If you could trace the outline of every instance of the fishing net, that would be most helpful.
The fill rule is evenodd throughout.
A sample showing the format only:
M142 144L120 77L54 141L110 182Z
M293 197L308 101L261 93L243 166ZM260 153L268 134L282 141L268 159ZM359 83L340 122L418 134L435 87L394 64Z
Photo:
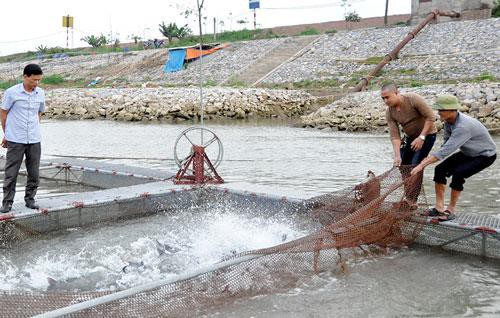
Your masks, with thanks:
M144 288L138 288L133 292L112 301L72 313L73 317L129 317L190 316L203 314L210 308L223 305L240 297L251 296L291 288L301 280L323 271L345 271L351 259L384 253L388 247L395 247L409 244L417 238L425 222L425 217L421 216L422 209L427 206L422 190L421 176L409 176L410 166L392 169L378 176L370 173L365 181L355 186L304 201L304 209L309 217L321 224L320 229L302 238L271 247L242 253L225 258L206 271L195 272L164 283L159 282ZM63 293L4 292L0 296L0 303L3 317L22 317L35 315L103 296L112 296L112 292Z

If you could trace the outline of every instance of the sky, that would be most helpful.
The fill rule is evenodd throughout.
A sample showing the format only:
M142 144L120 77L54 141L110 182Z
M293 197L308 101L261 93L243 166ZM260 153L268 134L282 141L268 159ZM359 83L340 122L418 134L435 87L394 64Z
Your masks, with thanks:
M48 0L42 1L28 0L14 1L2 1L0 8L0 56L29 50L34 51L41 45L48 47L66 47L67 41L69 48L88 46L80 39L85 36L102 34L118 39L122 42L131 42L130 37L134 35L147 39L162 38L158 30L158 24L174 22L178 25L188 24L194 33L198 34L197 17L193 15L187 19L180 13L185 10L196 8L196 0L148 0L134 1L112 0ZM346 10L341 7L342 0L260 0L260 9L256 10L257 28L265 28L277 26L342 20ZM214 16L217 20L217 32L244 28L253 29L253 11L249 9L249 0L205 0L203 14L207 18L204 33L212 33ZM362 17L384 16L386 0L347 0L350 5L347 11L355 11ZM389 15L411 13L411 0L389 0ZM68 41L66 29L62 25L62 16L74 16L74 29L69 28ZM248 24L237 23L243 20Z

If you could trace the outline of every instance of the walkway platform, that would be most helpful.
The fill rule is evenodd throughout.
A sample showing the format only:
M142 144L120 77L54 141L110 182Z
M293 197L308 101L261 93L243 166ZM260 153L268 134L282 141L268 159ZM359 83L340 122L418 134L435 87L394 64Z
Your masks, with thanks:
M314 194L280 187L259 185L244 182L230 183L200 187L173 184L172 179L175 173L113 164L72 159L59 162L43 160L41 173L44 177L53 178L90 185L101 188L95 191L57 196L39 199L40 210L27 209L23 203L16 203L10 213L0 214L0 237L3 230L2 224L14 224L23 231L30 233L42 233L127 218L137 217L164 211L173 211L199 203L229 197L245 206L251 204L261 211L291 210L295 212L308 211L307 200L315 196ZM471 254L500 259L500 218L475 214L458 214L455 220L433 224L432 217L428 219L416 242L420 244L439 247Z

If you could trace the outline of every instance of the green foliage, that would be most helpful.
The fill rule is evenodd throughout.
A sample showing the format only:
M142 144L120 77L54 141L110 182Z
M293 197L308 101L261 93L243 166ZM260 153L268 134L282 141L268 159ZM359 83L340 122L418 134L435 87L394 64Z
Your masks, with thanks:
M227 86L234 87L242 87L246 86L244 82L240 80L239 81L236 77L232 76L226 83Z
M325 31L326 34L334 34L338 32L336 29L333 29Z
M44 54L47 53L48 49L48 47L43 45L39 45L37 48L37 52L44 53Z
M62 83L66 81L60 75L56 74L53 75L45 76L42 78L42 82L43 84L56 85L57 85Z
M253 39L254 35L254 31L253 33L252 31L247 29L242 29L244 30L236 31L230 31L224 32L218 35L218 39L223 42L237 41L248 40ZM261 30L258 30L259 34Z
M363 61L362 60L362 64L372 65L376 65L380 63L384 58L385 57L377 56L373 56L368 58Z
M416 74L416 70L412 68L410 69L401 69L399 72L401 73L399 74L412 75Z
M492 74L485 72L474 78L475 83L476 82L485 81L490 81L494 82L495 81L499 81Z
M138 44L138 41L142 39L141 37L137 35L131 34L128 38L134 41L134 44Z
M17 84L17 82L15 81L7 81L3 82L4 81L0 82L0 89L3 89L4 90L9 88Z
M411 80L410 83L410 87L419 87L423 86L423 83L420 82L415 80Z
M345 21L348 22L359 22L361 21L361 17L359 15L356 11L354 11L347 13L345 16Z
M43 45L39 45L37 48L37 52L44 54L52 54L63 53L67 51L69 51L68 50L58 46L54 47L48 47Z
M185 38L191 35L191 31L187 24L179 28L176 23L169 23L167 26L163 21L159 26L159 32L168 39L169 45L172 41L174 37L175 38L180 39Z
M318 29L313 28L307 28L307 29L303 31L298 35L316 35L321 33L317 30Z
M270 29L264 34L264 38L276 38L280 36L276 34Z
M204 86L217 86L217 82L213 80L208 80L204 82L203 85Z
M338 82L336 79L330 78L332 79L318 80L304 80L297 82L293 83L293 88L305 89L310 88L323 88L338 87Z
M500 0L496 0L494 3L494 7L493 7L491 15L493 16L491 17L500 17Z
M83 37L81 40L85 42L91 46L96 48L99 47L103 46L109 43L109 39L105 36L102 34L99 36L92 35Z

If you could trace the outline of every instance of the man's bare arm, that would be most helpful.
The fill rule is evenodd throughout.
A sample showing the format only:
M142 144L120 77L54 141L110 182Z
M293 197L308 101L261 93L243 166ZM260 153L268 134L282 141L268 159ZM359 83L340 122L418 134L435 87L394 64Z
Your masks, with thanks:
M0 109L0 116L2 129L5 135L5 133L6 121L8 112L9 112L8 110Z

